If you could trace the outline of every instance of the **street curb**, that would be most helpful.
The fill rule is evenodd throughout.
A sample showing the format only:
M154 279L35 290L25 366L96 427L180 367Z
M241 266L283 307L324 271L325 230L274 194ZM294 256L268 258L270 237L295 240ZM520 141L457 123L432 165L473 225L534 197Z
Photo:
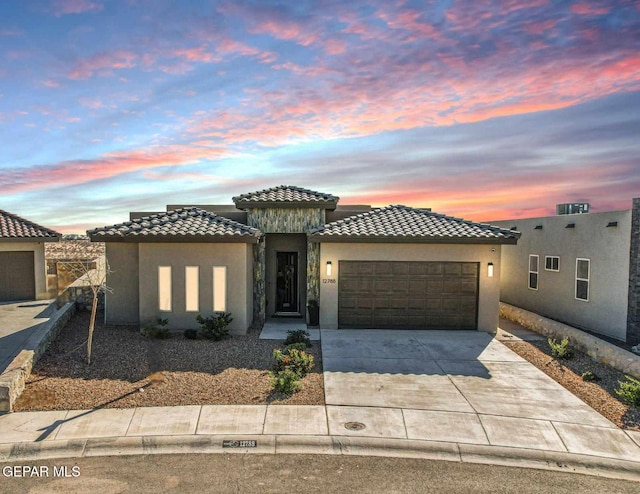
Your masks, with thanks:
M173 454L311 454L408 458L515 467L574 473L623 480L640 481L640 462L569 453L494 446L428 441L345 436L261 435L184 435L180 436L146 436L98 438L0 444L0 462L34 461L61 458L77 458L130 455ZM223 440L256 440L256 448L248 447L223 448Z

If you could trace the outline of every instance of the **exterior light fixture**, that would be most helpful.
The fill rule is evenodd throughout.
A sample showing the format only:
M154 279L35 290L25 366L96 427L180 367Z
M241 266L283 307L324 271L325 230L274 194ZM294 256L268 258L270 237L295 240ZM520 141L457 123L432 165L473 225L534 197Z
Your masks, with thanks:
M331 276L332 274L332 263L331 261L327 261L326 266L326 274L327 276Z
M491 262L489 262L488 265L487 276L490 277L490 278L494 276L494 264Z

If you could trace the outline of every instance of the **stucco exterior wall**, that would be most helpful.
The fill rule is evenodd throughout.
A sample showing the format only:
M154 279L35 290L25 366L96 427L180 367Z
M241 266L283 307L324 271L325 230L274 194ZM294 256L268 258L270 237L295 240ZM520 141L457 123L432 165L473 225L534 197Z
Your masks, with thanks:
M106 246L106 257L109 264L109 271L106 277L106 284L112 291L105 293L105 322L113 324L134 325L139 325L139 255L137 243L122 243L108 242Z
M320 324L322 328L333 329L338 328L338 303L339 261L344 260L422 261L431 261L480 262L478 309L478 330L494 332L498 324L500 272L500 245L462 245L440 244L337 243L328 242L320 244ZM494 264L494 275L491 279L487 275L487 265L490 261ZM327 278L325 268L327 260L332 262L332 276ZM336 282L329 282L332 278Z
M11 251L30 251L34 253L34 263L35 291L36 299L40 300L49 298L46 283L46 268L44 250L44 242L28 242L24 241L18 242L4 242L0 242L0 251L6 252Z
M250 244L240 243L139 243L139 275L140 323L144 324L159 317L168 319L170 329L197 329L200 325L195 321L198 314L205 316L213 314L213 266L227 266L226 289L226 312L232 313L233 321L229 327L231 334L246 334L252 319L252 287L250 281L253 277L252 268L252 249ZM185 311L185 266L199 266L199 311ZM172 266L171 285L172 310L168 312L160 312L158 300L158 266Z
M507 303L568 324L623 340L626 336L628 301L631 210L558 216L491 222L496 225L508 228L515 226L522 235L517 245L503 246L501 286L502 300ZM576 258L590 259L589 301L575 299L575 280ZM538 290L528 289L528 263L530 254L539 255ZM545 256L560 256L559 272L545 271ZM607 227L608 223L616 221L619 226ZM570 223L574 223L576 228L565 228ZM541 224L543 229L534 229Z

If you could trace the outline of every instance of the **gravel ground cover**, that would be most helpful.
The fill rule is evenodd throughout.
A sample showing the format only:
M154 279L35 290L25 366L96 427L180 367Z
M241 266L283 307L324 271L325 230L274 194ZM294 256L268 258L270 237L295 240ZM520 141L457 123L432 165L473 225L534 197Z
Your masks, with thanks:
M309 351L316 359L313 371L302 379L302 390L290 397L271 391L268 373L273 364L272 351L281 346L282 341L258 340L259 332L255 331L245 336L234 336L222 341L188 340L180 333L172 334L171 338L165 340L149 339L142 336L136 328L97 323L94 335L92 362L91 367L85 364L87 331L89 317L87 313L78 313L68 324L34 368L23 393L16 403L15 411L90 409L99 407L110 408L128 408L132 407L221 404L324 404L324 395L321 354L318 342Z
M619 381L625 381L625 375L610 366L597 362L584 353L574 350L574 356L570 359L557 359L552 356L550 347L546 341L516 341L503 343L509 348L541 370L605 417L621 428L640 431L640 409L629 406L620 400L614 391L619 385ZM589 371L597 376L598 380L589 382L582 379L582 374Z

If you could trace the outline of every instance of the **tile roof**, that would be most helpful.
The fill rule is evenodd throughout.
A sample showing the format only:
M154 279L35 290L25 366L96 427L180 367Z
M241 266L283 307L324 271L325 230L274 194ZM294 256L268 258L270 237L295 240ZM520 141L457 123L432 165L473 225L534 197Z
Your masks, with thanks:
M515 243L521 234L510 230L435 213L425 209L418 209L400 205L391 205L336 221L310 231L309 236L310 240L315 242L349 240L347 241L367 240L392 242L396 241L403 242L476 243Z
M35 239L57 241L61 234L20 217L16 215L0 209L0 239L6 239L10 240L21 239Z
M212 237L227 241L232 240L256 243L261 234L257 229L195 207L190 207L150 215L115 225L89 230L87 233L93 241L115 241L127 239L134 241L173 240L187 239L196 241L200 239L210 241Z
M280 203L300 205L320 205L334 207L340 198L329 194L323 193L295 186L282 185L250 193L242 194L232 198L236 206L255 207L261 205L273 203Z

